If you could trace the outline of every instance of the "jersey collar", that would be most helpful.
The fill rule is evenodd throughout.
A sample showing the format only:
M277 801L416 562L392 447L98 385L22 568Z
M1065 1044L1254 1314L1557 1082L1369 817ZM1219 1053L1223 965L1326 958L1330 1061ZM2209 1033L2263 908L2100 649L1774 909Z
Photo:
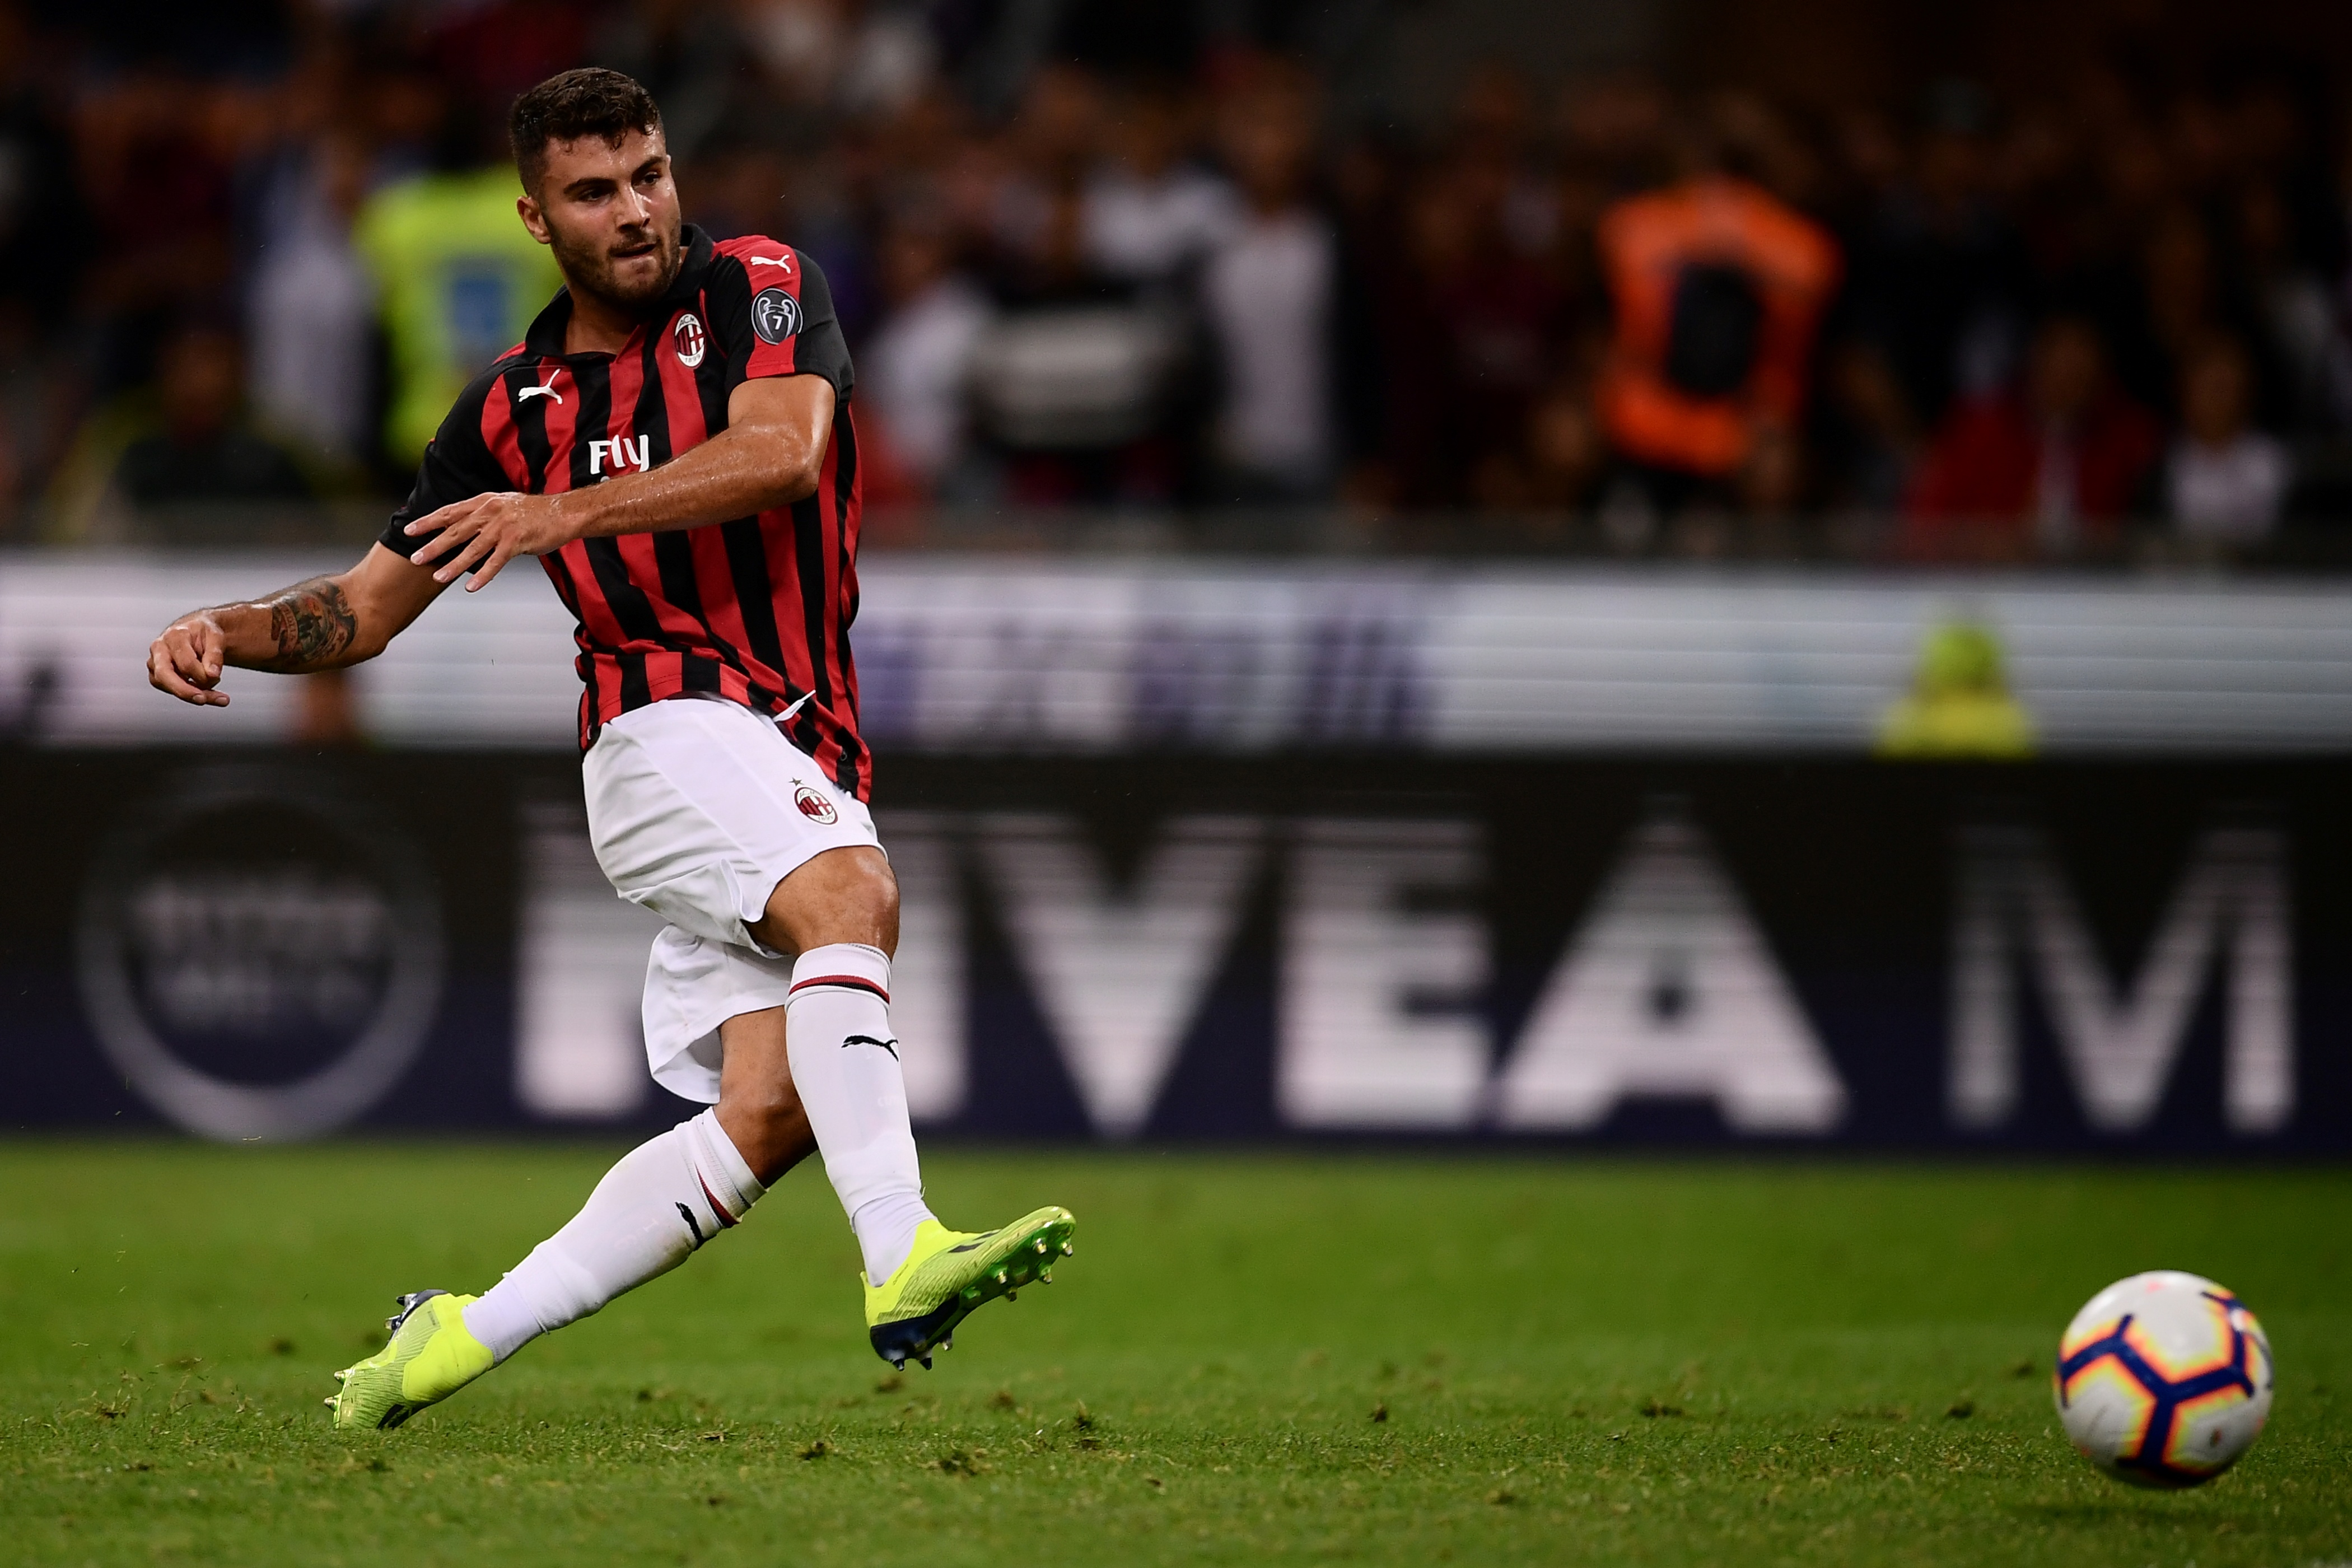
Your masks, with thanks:
M688 223L681 231L682 265L675 280L649 321L697 300L711 264L715 247L708 234L698 226ZM523 341L526 347L541 358L567 359L564 345L572 302L568 286L560 290L532 321ZM604 358L610 356L593 354L575 357Z

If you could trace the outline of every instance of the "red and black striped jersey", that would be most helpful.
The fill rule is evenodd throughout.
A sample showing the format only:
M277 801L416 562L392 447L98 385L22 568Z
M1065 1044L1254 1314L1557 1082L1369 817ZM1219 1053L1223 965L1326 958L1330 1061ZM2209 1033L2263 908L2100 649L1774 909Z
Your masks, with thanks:
M822 271L794 248L759 236L717 243L688 226L681 270L670 291L618 354L563 352L572 297L560 292L517 345L467 386L424 457L414 490L381 535L384 546L409 556L425 542L401 531L409 521L458 500L490 491L562 492L655 467L725 429L730 394L746 379L802 374L823 375L836 389L836 409L816 491L808 499L757 515L673 531L574 541L541 560L575 621L583 750L619 713L683 694L714 694L774 716L805 697L785 731L839 786L867 798L872 761L857 732L857 688L847 632L858 604L856 558L861 507L848 354Z

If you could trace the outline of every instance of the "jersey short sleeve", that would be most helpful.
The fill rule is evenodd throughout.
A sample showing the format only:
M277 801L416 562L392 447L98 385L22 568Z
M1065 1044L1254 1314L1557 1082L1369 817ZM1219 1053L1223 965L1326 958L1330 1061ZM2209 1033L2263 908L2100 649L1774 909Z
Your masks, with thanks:
M404 557L411 557L432 535L409 536L404 531L407 524L445 506L481 494L514 489L514 484L489 451L482 431L484 406L497 376L486 374L467 390L451 408L423 456L412 490L392 515L377 542Z
M727 392L751 379L806 374L824 377L844 403L849 398L854 379L847 348L822 268L796 249L758 236L721 244L719 263L712 268L709 301L714 331L728 358Z

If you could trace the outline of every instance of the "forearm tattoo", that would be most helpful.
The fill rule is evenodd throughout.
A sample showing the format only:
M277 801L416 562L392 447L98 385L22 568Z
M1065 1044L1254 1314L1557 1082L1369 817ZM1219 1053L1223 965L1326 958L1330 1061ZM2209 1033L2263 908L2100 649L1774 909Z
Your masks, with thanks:
M323 575L292 586L260 603L269 615L269 633L278 652L259 668L286 672L297 672L331 667L354 639L358 620L341 587Z

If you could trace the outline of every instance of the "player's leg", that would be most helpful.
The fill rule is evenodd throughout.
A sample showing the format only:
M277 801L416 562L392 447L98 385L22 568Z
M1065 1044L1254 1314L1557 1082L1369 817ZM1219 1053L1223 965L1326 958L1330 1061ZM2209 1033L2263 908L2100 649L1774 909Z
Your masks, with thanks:
M677 1267L723 1230L735 1227L766 1189L816 1147L788 1077L761 1070L760 1014L728 1019L719 1028L725 1059L719 1104L637 1147L608 1172L576 1215L463 1312L469 1330L502 1362L530 1340L594 1312L620 1295Z
M385 1351L339 1374L343 1388L329 1399L338 1427L396 1426L418 1410L446 1397L539 1336L593 1313L620 1295L678 1266L722 1230L737 1226L770 1184L815 1147L787 1078L763 1082L751 1071L759 1053L746 1050L744 1079L760 1082L758 1092L739 1096L732 1132L709 1110L638 1146L610 1169L575 1215L478 1299L430 1289L401 1298Z
M877 847L832 848L811 858L778 882L750 934L771 950L796 954L784 1019L791 1079L824 1158L825 1170L858 1240L869 1279L884 1280L904 1262L920 1224L934 1217L923 1202L919 1165L908 1112L898 1040L888 1023L889 962L898 940L898 892L887 860Z
M790 1076L864 1257L868 1334L877 1353L898 1366L913 1358L924 1364L973 1308L1048 1275L1051 1263L1070 1250L1075 1221L1065 1209L1048 1205L993 1232L959 1233L941 1226L924 1202L919 1160L908 1121L898 1040L888 1023L889 961L898 935L897 888L887 861L877 848L842 847L818 854L780 881L750 933L765 947L797 953L784 1020Z
M583 763L592 846L616 890L673 922L655 942L648 964L645 1019L649 1064L656 1080L688 1100L730 1101L725 1114L709 1110L633 1150L599 1182L578 1214L478 1300L434 1291L403 1297L385 1352L340 1374L344 1390L331 1400L339 1426L394 1425L511 1354L530 1338L595 1310L616 1295L669 1269L744 1214L768 1184L814 1146L786 1071L760 1072L758 1049L727 1050L730 1035L759 1036L758 1014L782 1007L790 994L790 962L753 949L742 924L760 906L742 907L744 889L767 889L810 855L809 832L829 826L842 840L873 842L870 818L828 804L824 823L772 830L807 765L770 724L731 703L678 700L636 710L608 724ZM731 1098L721 1068L730 1054L741 1059Z
M971 1307L1036 1276L1066 1243L1071 1221L1059 1208L979 1237L948 1232L925 1209L887 1002L897 917L896 889L863 804L837 789L769 723L731 702L674 700L609 721L583 765L592 843L616 891L671 921L652 950L646 996L646 1037L653 1076L667 1089L719 1106L638 1148L610 1172L575 1218L479 1300L424 1291L404 1299L386 1352L348 1371L334 1404L339 1426L394 1425L495 1364L537 1334L572 1321L674 1266L737 1219L814 1142L879 1281L866 1294L876 1351L893 1361L927 1356Z

